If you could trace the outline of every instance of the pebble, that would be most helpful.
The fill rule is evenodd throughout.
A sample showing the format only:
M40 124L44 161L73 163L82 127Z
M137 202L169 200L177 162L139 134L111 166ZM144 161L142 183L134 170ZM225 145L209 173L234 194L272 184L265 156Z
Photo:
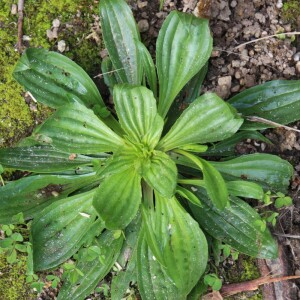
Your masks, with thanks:
M11 9L11 13L12 15L16 15L18 10L17 5L16 4L12 4Z
M296 64L296 71L299 75L300 73L300 64L299 60Z
M231 1L230 6L233 8L235 8L237 4L237 2L238 1L235 0Z
M54 28L58 28L60 25L60 20L58 19L54 19L52 23L52 24Z
M58 51L63 52L66 50L66 42L64 40L60 40L57 45Z
M146 2L138 1L137 2L138 8L141 9L147 6L148 4L147 0Z
M149 22L145 19L141 19L138 23L138 27L140 32L142 33L148 31L149 29Z
M294 54L293 59L296 63L297 62L300 60L300 52L298 52Z
M282 0L278 0L276 6L278 9L281 9L283 6Z

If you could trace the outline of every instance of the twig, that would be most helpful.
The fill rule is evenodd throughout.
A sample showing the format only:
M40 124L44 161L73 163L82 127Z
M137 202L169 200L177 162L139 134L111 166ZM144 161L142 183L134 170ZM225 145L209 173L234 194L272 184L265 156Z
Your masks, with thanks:
M93 77L93 78L97 78L100 77L100 79L103 75L110 74L117 72L120 70L126 69L124 68L121 68L107 72L99 74Z
M287 234L273 233L274 235L282 237L291 238L296 239L300 239L300 235L295 235Z
M224 285L220 291L221 295L224 297L230 296L241 292L258 290L257 289L262 285L272 283L279 282L287 280L298 279L300 278L300 276L287 276L277 277L265 276L267 277L262 277L254 280L226 285Z
M246 42L235 47L234 49L238 49L248 44L255 43L262 40L268 39L273 37L277 37L281 35L300 35L300 32L288 32L284 33L280 33L264 37L259 38L257 39Z
M18 35L17 48L19 52L22 52L22 48L23 30L23 16L24 4L24 0L18 0Z
M252 122L258 122L270 125L276 127L280 127L290 131L294 131L300 133L300 130L287 126L271 121L260 117L254 116L247 116L246 119Z

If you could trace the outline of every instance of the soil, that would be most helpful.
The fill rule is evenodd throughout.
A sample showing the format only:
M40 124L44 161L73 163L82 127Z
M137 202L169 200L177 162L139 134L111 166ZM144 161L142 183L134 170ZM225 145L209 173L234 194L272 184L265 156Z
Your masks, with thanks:
M177 10L193 13L210 19L211 28L214 41L214 46L207 76L204 85L203 91L214 91L224 99L228 99L233 95L245 89L270 80L279 79L295 79L300 78L300 46L296 35L286 35L279 38L273 37L238 47L244 43L274 34L297 31L297 22L293 22L284 19L280 1L274 0L255 0L251 1L237 0L180 0L166 0L162 10L159 10L159 1L152 1L130 0L129 3L133 11L139 27L143 41L154 56L155 43L159 30L165 18L171 10ZM299 197L300 183L300 137L298 133L280 128L263 132L273 142L272 146L248 140L239 146L238 151L242 153L264 152L276 154L291 162L295 168L295 175L290 187L289 194L293 197L294 206L280 210L277 225L272 231L278 238L281 254L279 259L272 261L267 260L258 262L263 276L271 272L274 275L300 275L300 201ZM300 281L291 281L289 282L281 282L265 288L264 299L300 299L299 293ZM300 123L291 125L299 129ZM52 299L44 294L43 299Z

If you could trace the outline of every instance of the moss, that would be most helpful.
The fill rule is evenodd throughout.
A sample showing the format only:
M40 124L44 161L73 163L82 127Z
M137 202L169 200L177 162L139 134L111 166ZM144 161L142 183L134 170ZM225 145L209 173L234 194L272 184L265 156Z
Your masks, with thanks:
M236 264L232 266L227 270L226 274L227 280L231 283L237 283L251 280L256 279L260 277L259 271L257 267L255 258L252 258L248 256L240 255L238 260ZM261 290L257 290L257 291L245 293L241 293L235 296L229 297L224 299L231 300L239 300L243 299L258 300L262 300L262 295Z
M298 18L300 14L300 11L299 0L289 0L284 2L282 10L283 13L282 14L284 20L291 23L296 24Z
M93 0L67 0L63 1L59 0L27 0L25 3L23 33L31 38L28 46L35 47L43 47L53 50L57 50L57 40L49 42L46 34L46 30L51 28L53 19L59 18L61 22L61 26L58 35L58 40L65 40L69 48L65 54L84 68L89 74L93 75L99 72L100 60L99 52L101 45L93 40L85 38L91 33L91 25L94 21L94 15L98 15L98 4ZM15 65L20 56L15 50L15 45L17 41L17 16L9 14L12 4L17 4L18 0L9 0L5 1L0 1L0 108L0 147L13 145L23 137L29 134L34 126L49 115L49 110L42 106L37 106L37 110L30 109L30 102L28 105L24 100L24 91L12 77L12 73Z
M26 282L26 274L25 276L26 268L26 257L21 255L19 257L19 264L8 265L4 256L0 254L0 290L1 300L27 300L36 299L36 295L31 291L29 286Z

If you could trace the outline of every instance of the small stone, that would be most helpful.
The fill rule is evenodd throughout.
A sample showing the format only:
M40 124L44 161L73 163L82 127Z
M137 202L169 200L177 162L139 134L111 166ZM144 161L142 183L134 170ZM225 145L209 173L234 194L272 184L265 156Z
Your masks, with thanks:
M60 40L57 45L58 51L63 52L66 50L66 42L64 40Z
M143 19L139 21L138 24L139 31L142 33L148 31L149 29L149 22L145 19Z
M255 16L255 17L260 23L265 24L266 20L266 18L264 14L260 13L256 13Z
M223 85L231 87L231 84L232 80L231 76L223 76L225 77L220 77L218 80L218 85L222 86Z
M12 4L11 9L11 13L12 15L16 15L18 10L17 5L16 4Z
M54 28L58 28L60 25L60 20L58 19L54 19L56 20L53 20L52 24Z
M231 88L231 92L234 93L238 92L240 89L240 85L236 85Z
M212 50L211 56L212 58L215 57L220 57L220 51L218 50Z
M31 40L31 38L29 36L25 35L23 35L22 39L25 43L27 40L27 42Z
M299 60L296 64L296 71L299 75L300 73L300 64Z
M137 4L139 9L141 9L147 6L148 4L148 2L147 1L143 2L139 0L137 2Z
M238 1L234 0L230 2L232 3L229 5L233 8L235 8L237 4L237 2Z
M282 0L278 0L276 6L278 9L281 9L283 6Z
M293 59L296 63L297 62L300 60L300 52L298 52L294 54Z
M47 36L47 37L51 42L54 38L52 30L48 29L46 32Z

